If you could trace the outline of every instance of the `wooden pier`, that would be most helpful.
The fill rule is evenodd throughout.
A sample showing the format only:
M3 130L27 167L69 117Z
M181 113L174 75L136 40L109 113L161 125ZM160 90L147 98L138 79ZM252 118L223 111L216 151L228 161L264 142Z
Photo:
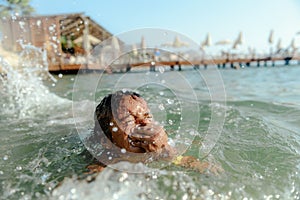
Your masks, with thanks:
M195 69L200 69L201 67L205 69L209 67L228 68L237 69L244 67L248 67L253 66L253 67L270 66L274 67L278 62L281 65L290 65L293 63L300 64L300 57L286 56L288 57L275 57L273 58L269 57L248 59L250 58L221 59L213 59L197 60L189 61L185 60L177 61L157 61L141 62L118 64L113 64L109 66L105 67L98 64L67 64L53 65L49 67L49 71L55 73L64 72L75 73L79 70L94 71L105 71L109 73L116 72L127 72L135 69L136 68L147 68L151 71L155 71L157 66L165 66L170 67L171 71L176 69L180 71L187 67L191 67L191 66Z
M263 66L275 66L277 61L282 61L283 65L290 65L291 61L297 61L297 64L300 64L300 56L298 57L286 56L288 57L278 57L252 58L253 59L246 58L224 59L213 59L199 60L189 61L185 60L179 61L160 61L156 62L152 61L153 62L137 63L131 64L132 67L149 67L151 71L155 70L155 66L170 66L171 71L172 69L173 71L175 66L177 66L179 71L185 66L192 66L196 69L199 69L202 65L205 69L209 66L216 66L219 68L224 68L228 67L236 69L241 67L243 66L247 67L254 66L258 67Z

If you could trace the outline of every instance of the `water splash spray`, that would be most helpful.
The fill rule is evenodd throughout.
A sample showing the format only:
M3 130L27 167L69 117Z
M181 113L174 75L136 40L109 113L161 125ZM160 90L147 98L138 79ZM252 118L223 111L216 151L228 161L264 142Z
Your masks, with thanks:
M48 88L42 82L46 80L49 80L56 84L57 81L48 71L47 52L42 49L28 44L24 44L21 40L19 42L23 50L19 53L18 60L18 66L13 67L10 63L7 62L5 58L0 55L0 65L2 70L2 74L0 77L0 82L1 92L0 90L2 104L1 111L19 118L26 118L45 111L52 106L63 101L63 99L50 92Z

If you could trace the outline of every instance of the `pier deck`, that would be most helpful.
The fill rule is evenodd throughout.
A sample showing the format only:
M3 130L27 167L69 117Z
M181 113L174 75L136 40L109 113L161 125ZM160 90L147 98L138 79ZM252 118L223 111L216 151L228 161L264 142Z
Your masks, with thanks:
M124 72L130 71L132 69L137 67L142 68L140 67L150 68L150 71L154 69L155 71L155 66L170 66L172 71L176 65L180 71L183 67L188 66L192 66L196 69L202 67L206 68L209 66L217 66L220 68L230 67L233 68L238 68L243 65L248 67L251 66L265 66L269 65L271 66L275 66L277 61L281 61L285 65L290 65L290 61L297 61L298 64L300 64L300 57L286 56L288 57L277 57L251 58L253 59L246 58L224 59L214 59L194 60L190 61L186 60L172 61L159 61L153 62L153 61L118 64L114 64L109 67L108 71L113 72L113 71ZM64 71L75 72L81 69L98 71L96 70L107 70L107 68L98 64L61 64L57 65L49 65L49 72L57 72Z

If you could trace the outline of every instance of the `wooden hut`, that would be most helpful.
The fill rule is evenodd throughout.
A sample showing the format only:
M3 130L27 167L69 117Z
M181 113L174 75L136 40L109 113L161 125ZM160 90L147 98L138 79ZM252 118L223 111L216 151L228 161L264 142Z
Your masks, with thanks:
M75 13L71 14L54 15L42 16L24 16L15 18L1 19L0 23L2 35L2 44L3 48L13 51L21 51L21 42L24 44L30 44L43 49L47 51L49 67L49 71L77 70L85 63L89 63L84 61L85 57L91 46L96 45L112 36L112 34L89 17L81 13ZM83 62L72 62L71 58L81 58Z

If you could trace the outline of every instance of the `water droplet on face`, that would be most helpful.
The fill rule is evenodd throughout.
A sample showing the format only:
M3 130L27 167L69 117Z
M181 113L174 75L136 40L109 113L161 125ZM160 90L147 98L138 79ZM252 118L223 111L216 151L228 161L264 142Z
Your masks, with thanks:
M17 166L16 169L16 170L21 171L22 169L22 167L21 166Z
M168 123L171 125L173 125L173 121L170 119L169 118Z
M118 131L118 128L117 127L113 127L112 130L114 132Z
M3 160L6 160L4 161L8 160L8 156L6 155L4 155Z
M59 75L58 73L58 77L61 78L63 77L63 74L60 73Z
M126 153L126 149L122 148L121 151L121 153Z
M112 160L112 157L108 157L109 160Z
M109 125L112 126L114 125L113 122L110 122Z

